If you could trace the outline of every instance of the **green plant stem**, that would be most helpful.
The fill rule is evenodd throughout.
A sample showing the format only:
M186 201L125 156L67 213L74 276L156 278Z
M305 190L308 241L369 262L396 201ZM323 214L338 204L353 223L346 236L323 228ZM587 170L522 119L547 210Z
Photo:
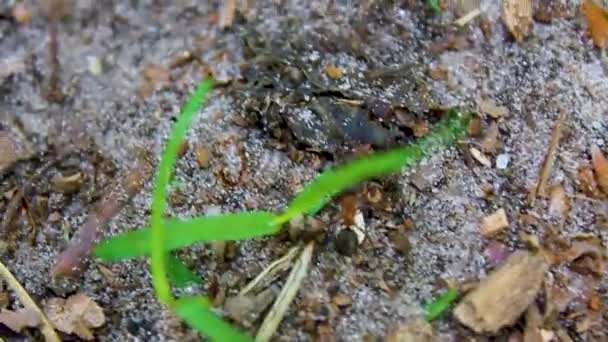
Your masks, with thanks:
M179 145L195 114L208 93L209 93L213 86L213 82L210 78L199 83L194 93L184 107L179 118L175 125L159 164L157 178L153 196L151 219L151 270L155 292L160 301L170 305L174 300L172 294L166 271L166 263L167 253L164 247L166 231L163 226L163 218L166 201L166 197L167 187L172 173L172 169L176 159Z

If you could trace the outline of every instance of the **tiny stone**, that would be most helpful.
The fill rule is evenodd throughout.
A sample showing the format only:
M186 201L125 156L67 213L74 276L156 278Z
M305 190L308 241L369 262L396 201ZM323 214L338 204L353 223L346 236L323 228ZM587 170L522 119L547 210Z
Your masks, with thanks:
M211 154L209 150L205 147L200 145L196 145L194 153L195 153L195 157L200 168L208 168L211 157Z
M402 255L408 255L411 249L411 244L406 234L402 230L398 230L393 232L390 237L394 245L395 250L401 254Z
M507 168L510 161L510 155L505 153L501 154L499 154L496 159L496 168L502 170Z
M341 230L338 234L335 241L335 246L337 251L341 254L347 256L352 256L356 252L358 244L358 235L352 230L347 228Z
M101 60L98 56L87 56L86 58L89 72L94 75L97 76L101 75L103 71L103 68Z

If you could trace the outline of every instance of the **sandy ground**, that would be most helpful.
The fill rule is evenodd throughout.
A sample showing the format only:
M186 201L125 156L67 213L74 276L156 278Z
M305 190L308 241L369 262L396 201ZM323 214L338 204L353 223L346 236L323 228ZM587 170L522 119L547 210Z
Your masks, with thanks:
M570 197L576 193L577 166L589 160L589 148L593 143L608 152L608 70L600 52L593 46L576 1L547 1L565 6L567 14L548 23L535 22L529 37L520 43L514 41L501 21L499 1L481 1L482 15L458 32L447 26L461 14L453 9L438 15L415 1L369 8L346 1L314 1L252 2L229 30L218 29L217 6L191 1L176 1L160 5L146 1L78 1L69 15L59 25L59 52L62 86L67 98L61 105L49 102L42 93L50 74L47 21L35 8L32 21L22 25L6 18L0 18L0 121L2 130L19 133L18 145L33 156L12 166L0 178L2 193L23 185L36 170L63 151L77 151L43 174L30 195L48 198L48 211L54 218L41 221L32 243L27 240L32 228L24 214L17 218L1 259L39 302L83 291L103 308L108 322L94 333L99 341L183 341L198 338L155 301L145 260L106 264L118 286L112 285L93 262L79 278L50 282L49 272L58 253L66 246L69 235L80 227L96 201L111 189L113 180L129 171L138 149L149 149L157 159L183 101L203 74L200 64L192 63L171 70L169 82L149 96L140 96L144 69L148 64L167 65L179 52L190 51L219 78L228 80L240 78L239 64L244 60L243 35L253 30L280 47L289 41L310 39L299 56L310 72L318 74L322 81L365 98L371 97L405 106L423 120L429 116L417 96L405 95L399 81L389 85L366 81L366 72L377 67L413 64L422 74L396 78L423 77L437 107L475 106L483 97L509 109L498 120L483 116L483 128L496 121L499 130L497 150L487 155L492 165L485 166L464 156L473 143L438 154L419 167L395 177L380 208L362 205L369 236L351 258L338 253L333 242L340 223L336 205L320 215L329 237L317 247L309 275L278 332L277 341L308 341L319 335L319 327L330 327L338 341L372 340L383 337L392 327L421 316L420 303L440 293L446 280L460 282L484 277L492 267L483 252L489 240L479 233L480 219L503 207L510 222L501 241L511 249L526 247L519 233L544 234L542 226L528 224L522 217L534 213L542 220L553 222L544 199L530 207L527 196L535 185L557 116L562 112L567 114L565 133L549 183L563 185ZM172 190L177 196L170 209L175 216L190 216L207 212L282 208L290 196L333 159L344 157L338 151L318 155L307 151L303 162L294 160L261 124L243 127L234 122L250 115L241 104L243 97L272 96L245 88L230 84L217 90L187 135L191 148L179 161ZM184 290L193 293L206 292L213 283L232 295L265 266L285 252L292 243L284 238L267 238L238 243L236 256L221 263L205 245L191 248L181 256L207 279L204 285ZM583 232L595 234L608 244L608 231L597 222L608 214L606 203L573 197L571 210L560 233L567 237ZM109 224L108 234L147 224L152 188L151 181ZM363 60L336 43L334 51L322 51L315 39L338 39L364 25L368 36L361 40ZM54 190L49 180L60 171L79 169L85 180L78 193L67 195ZM460 341L470 336L483 340L448 316L433 323L436 335L447 341ZM415 226L406 232L412 249L404 254L395 249L395 229L408 220ZM209 168L200 168L193 151L196 145L206 146L212 153ZM345 76L333 84L323 71L330 63L345 69ZM604 309L608 304L606 277L596 283ZM336 293L352 297L352 304L339 308L331 303ZM591 333L568 330L574 340L591 340ZM496 168L496 157L509 158L506 169ZM494 199L483 199L483 189L494 189ZM0 211L5 212L11 193L1 199ZM3 1L0 8L10 15L11 1ZM428 77L432 69L441 70L441 77ZM302 108L294 108L289 115L304 115ZM503 329L498 335L509 336L515 329ZM451 40L460 40L455 46L444 46Z

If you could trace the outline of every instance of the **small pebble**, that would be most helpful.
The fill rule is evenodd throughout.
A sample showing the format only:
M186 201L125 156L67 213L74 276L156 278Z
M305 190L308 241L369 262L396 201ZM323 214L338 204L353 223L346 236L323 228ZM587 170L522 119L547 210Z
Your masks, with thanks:
M209 165L211 157L211 153L208 148L205 147L201 145L197 145L195 148L194 154L198 164L200 168L207 168Z
M337 251L341 254L347 256L352 256L356 252L358 245L358 237L356 233L352 230L348 228L341 230L338 234L335 241L335 246Z
M502 170L507 168L510 161L510 157L509 154L503 153L504 154L499 154L496 159L496 168Z
M86 58L89 72L94 75L97 76L101 75L103 71L103 68L101 60L98 56L87 56Z

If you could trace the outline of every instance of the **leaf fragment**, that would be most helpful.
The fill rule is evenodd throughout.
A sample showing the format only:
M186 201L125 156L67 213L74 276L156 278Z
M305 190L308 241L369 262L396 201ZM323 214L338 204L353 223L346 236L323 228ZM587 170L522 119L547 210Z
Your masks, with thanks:
M507 219L507 215L504 209L500 208L492 214L484 217L481 223L481 234L486 237L492 236L497 234L509 226L509 220Z
M596 46L603 49L608 43L608 11L593 0L584 0L581 6L581 9L587 19L589 32Z
M75 334L79 337L85 340L93 340L94 337L91 329L100 327L105 324L105 316L101 307L89 297L81 292L66 299L60 298L52 298L46 304L44 309L48 318L53 325L58 330L68 334Z
M30 328L37 327L42 321L40 315L34 310L27 308L22 308L14 311L6 309L2 309L0 313L0 323L4 324L10 329L15 332L19 333L25 328Z
M597 181L597 183L604 194L608 194L608 161L602 152L596 145L591 147L591 152L592 162L594 169Z

